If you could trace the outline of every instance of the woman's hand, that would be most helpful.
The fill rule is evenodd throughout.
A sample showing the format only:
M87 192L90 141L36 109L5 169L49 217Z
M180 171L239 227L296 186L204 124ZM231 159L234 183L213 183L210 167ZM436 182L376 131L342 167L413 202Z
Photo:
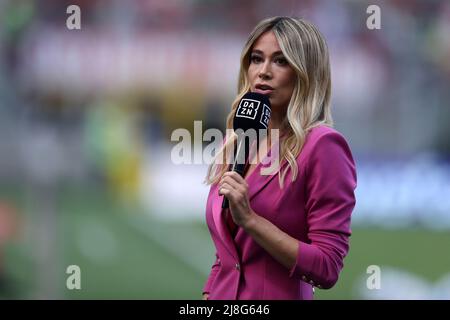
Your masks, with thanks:
M219 194L223 194L229 199L230 211L234 222L239 225L263 248L273 257L288 269L291 270L297 260L299 242L300 241L281 230L271 222L253 211L250 206L248 196L248 186L244 178L235 172L228 172L224 174L219 183Z
M208 300L209 296L209 294L208 293L204 293L203 296L202 300L203 299L204 300Z
M238 225L245 228L245 227L252 219L256 213L251 209L248 197L248 185L244 178L240 176L237 172L231 171L225 173L222 177L219 183L219 194L226 196L228 198L229 202L230 211L234 222Z

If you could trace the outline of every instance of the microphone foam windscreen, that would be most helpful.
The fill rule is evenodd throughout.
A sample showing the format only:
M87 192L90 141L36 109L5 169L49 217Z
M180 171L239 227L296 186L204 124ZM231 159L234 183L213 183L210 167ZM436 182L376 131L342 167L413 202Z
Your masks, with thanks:
M267 129L269 123L271 112L271 107L269 99L267 96L259 93L248 92L242 97L236 110L233 123L233 127L235 131L239 129L245 131L249 129L255 129L258 133L258 130L263 129Z

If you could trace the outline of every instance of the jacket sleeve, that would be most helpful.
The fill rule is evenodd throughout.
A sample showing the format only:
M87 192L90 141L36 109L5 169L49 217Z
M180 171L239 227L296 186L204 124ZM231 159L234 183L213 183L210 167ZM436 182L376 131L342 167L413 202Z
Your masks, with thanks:
M202 294L208 293L209 295L210 291L210 288L212 284L213 283L220 266L220 260L217 254L218 253L215 254L216 258L215 261L212 266L210 273L204 286Z
M343 136L337 132L328 132L319 137L311 150L305 166L306 172L306 209L308 229L308 243L299 241L299 249L296 263L290 271L290 277L296 277L317 287L327 289L332 287L337 282L339 274L343 266L343 260L349 249L349 245L351 214L356 202L354 192L356 185L356 173L354 161L349 147Z

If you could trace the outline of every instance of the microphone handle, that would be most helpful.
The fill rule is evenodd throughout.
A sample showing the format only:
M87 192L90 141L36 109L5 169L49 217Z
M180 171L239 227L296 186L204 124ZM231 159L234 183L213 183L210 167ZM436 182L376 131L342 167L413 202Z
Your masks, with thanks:
M245 164L235 164L233 170L234 171L238 173L242 176L244 175ZM229 208L229 201L227 197L225 195L222 204L222 208L224 209Z
M245 144L245 139L242 139L242 137L238 137L238 144L237 149L235 155L235 160L233 165L232 170L238 173L242 176L244 175L245 163L245 158L248 153L248 151ZM229 201L225 195L222 204L222 208L224 209L229 208ZM244 147L244 150L241 148Z

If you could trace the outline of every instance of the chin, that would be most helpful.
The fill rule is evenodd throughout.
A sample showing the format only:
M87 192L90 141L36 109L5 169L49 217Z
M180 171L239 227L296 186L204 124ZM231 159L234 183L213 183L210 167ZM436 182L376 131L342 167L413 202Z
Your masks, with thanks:
M275 98L269 96L269 100L271 104L272 109L276 109L278 110L280 105L279 101L277 99L273 99Z
M271 108L272 112L278 112L286 113L287 111L288 106L289 102L287 102L284 104L280 104L280 103L276 101L271 101L273 100L269 98L269 100L271 104Z

